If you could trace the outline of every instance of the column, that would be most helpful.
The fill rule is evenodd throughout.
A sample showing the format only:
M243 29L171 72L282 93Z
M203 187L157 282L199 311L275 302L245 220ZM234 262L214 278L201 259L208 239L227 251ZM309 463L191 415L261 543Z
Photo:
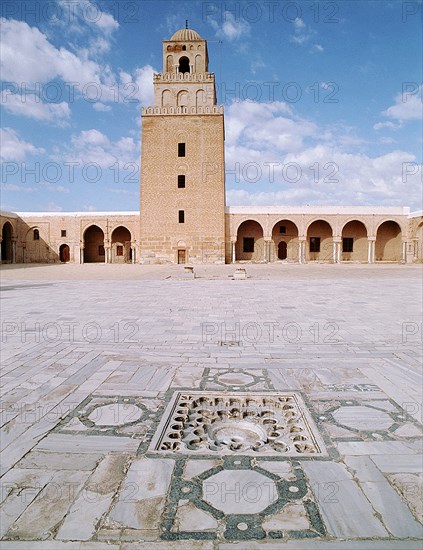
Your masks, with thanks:
M305 264L306 262L306 237L299 237L299 261L301 264Z
M16 263L16 240L12 240L12 262L13 264Z
M406 246L407 248L407 243L408 242L404 241L402 243L402 254L401 263L406 263L407 253Z
M333 263L336 263L337 259L337 244L334 240L333 242L332 254L333 258Z
M375 251L375 238L368 238L368 263L374 263Z
M236 259L236 241L231 241L231 259L232 263L235 263Z
M2 239L0 236L0 265L2 262L2 252L1 247Z
M84 245L80 245L80 263L81 265L84 264Z

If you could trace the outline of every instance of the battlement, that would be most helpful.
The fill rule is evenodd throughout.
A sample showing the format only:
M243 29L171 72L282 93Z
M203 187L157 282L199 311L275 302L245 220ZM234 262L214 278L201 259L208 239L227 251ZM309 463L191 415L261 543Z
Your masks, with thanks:
M221 106L189 107L142 107L142 116L165 115L199 115L203 114L222 115L224 114L224 107L220 105Z

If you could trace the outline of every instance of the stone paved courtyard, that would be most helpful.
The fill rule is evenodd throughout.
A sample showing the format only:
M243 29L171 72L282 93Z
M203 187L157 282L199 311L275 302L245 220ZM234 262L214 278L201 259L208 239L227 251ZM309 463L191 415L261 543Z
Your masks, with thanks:
M108 266L104 265L6 266L2 269L2 387L0 548L7 549L220 549L288 548L420 549L422 545L422 476L421 267L394 265L246 265L248 280L231 280L235 266L197 266L197 279L185 279L182 266Z

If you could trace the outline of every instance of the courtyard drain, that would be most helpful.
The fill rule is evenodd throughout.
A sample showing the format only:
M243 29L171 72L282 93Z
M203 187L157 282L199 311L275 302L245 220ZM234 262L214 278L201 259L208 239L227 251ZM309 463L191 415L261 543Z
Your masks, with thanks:
M258 456L327 456L326 448L302 396L295 392L283 393L278 392L254 394L250 393L182 392L175 392L166 410L149 447L149 451L174 452L197 455L206 454L242 454Z

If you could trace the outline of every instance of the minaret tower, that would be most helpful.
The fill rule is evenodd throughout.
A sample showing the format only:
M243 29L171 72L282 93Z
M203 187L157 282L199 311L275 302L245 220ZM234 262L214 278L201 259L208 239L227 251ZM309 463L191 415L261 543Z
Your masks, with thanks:
M223 106L216 106L216 96L214 74L208 72L208 58L207 43L193 30L186 28L177 31L169 40L163 40L163 72L154 75L154 106L142 109L141 202L140 206L141 240L141 263L224 263L225 251L225 181L224 158L224 121Z

